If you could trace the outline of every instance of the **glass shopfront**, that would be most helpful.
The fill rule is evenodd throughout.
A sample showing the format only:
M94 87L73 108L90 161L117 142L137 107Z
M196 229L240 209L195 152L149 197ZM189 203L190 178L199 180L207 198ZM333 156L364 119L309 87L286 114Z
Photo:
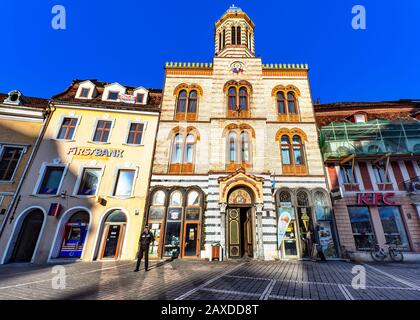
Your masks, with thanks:
M395 206L385 206L381 207L378 207L379 214L381 221L385 237L387 243L391 243L399 245L409 250L410 248L406 231L401 215L399 208Z
M199 257L201 245L201 226L203 199L203 194L201 190L193 188L187 189L177 188L175 189L161 189L152 191L152 195L149 210L148 222L155 237L155 241L150 247L150 255L157 257Z

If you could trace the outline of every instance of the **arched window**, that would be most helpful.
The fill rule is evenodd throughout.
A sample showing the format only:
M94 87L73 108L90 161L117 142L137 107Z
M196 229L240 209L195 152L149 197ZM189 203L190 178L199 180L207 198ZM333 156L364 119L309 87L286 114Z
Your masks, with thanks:
M249 103L250 93L250 89L247 87L242 85L236 84L237 85L232 85L228 88L227 93L228 113L227 117L242 118L246 118L250 117Z
M188 103L188 113L196 113L197 109L197 91L193 90L191 91L190 91Z
M288 109L288 113L291 114L297 114L296 101L295 94L292 92L288 92L287 97Z
M236 36L237 34L237 39L236 44L239 45L241 44L241 28L239 25L237 28L237 32Z
M277 95L277 107L278 113L279 115L283 115L286 114L285 101L285 97L283 92L278 92Z
M171 162L173 164L177 163L181 163L182 155L183 140L183 136L181 134L177 134L174 138L173 148Z
M280 190L279 197L279 201L281 204L285 204L290 205L292 204L292 200L291 193L288 191L283 191L285 190L281 191Z
M180 191L174 191L171 195L169 205L172 207L178 207L182 206L182 195Z
M246 88L245 87L241 87L239 91L239 107L241 111L247 111L248 109L248 93Z
M187 99L187 93L185 90L181 90L178 96L177 111L177 113L185 113L186 109Z
M169 170L170 173L192 173L194 164L194 157L196 138L194 134L190 134L184 135L180 133L175 135L173 142L172 152Z
M222 33L219 32L218 36L219 42L219 52L222 48Z
M153 197L152 204L152 205L157 206L163 206L165 204L165 200L166 196L164 192L165 191L160 190L156 192L155 193Z
M236 132L233 131L229 133L229 162L232 163L236 162Z
M200 196L198 192L194 190L189 192L187 200L187 206L199 206L200 204Z
M301 136L296 134L292 136L284 133L281 137L280 145L281 151L281 158L282 162L283 174L292 175L306 175L307 173L305 158L304 144Z
M296 135L294 136L293 137L293 146L294 164L296 165L300 165L304 164L303 153L303 146L301 137L297 135Z
M228 91L228 106L229 110L234 111L236 110L237 91L238 90L234 87L230 87Z
M227 143L228 148L227 153L227 171L234 171L239 168L244 167L249 169L252 165L251 137L249 132L245 130L231 130L229 133Z
M222 48L224 48L226 43L226 39L225 41L226 37L226 31L227 30L223 29L222 40Z
M193 121L197 119L198 99L198 94L197 90L181 90L178 94L176 111L175 118L177 120L186 120Z
M289 165L291 164L290 141L289 137L287 135L283 135L281 139L281 146L282 164L285 165Z
M315 213L318 221L319 220L330 220L331 218L330 212L331 212L330 208L328 204L327 198L325 193L320 191L316 191L314 194L314 203Z
M236 44L236 28L237 27L233 26L231 28L231 44L234 45Z
M250 144L249 133L245 131L243 131L240 136L241 140L241 160L246 163L250 162Z

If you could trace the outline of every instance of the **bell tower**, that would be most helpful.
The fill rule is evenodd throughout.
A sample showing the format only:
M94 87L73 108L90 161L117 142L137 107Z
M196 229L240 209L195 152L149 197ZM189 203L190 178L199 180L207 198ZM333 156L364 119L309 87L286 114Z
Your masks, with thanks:
M215 24L215 57L224 57L247 58L255 57L254 34L255 25L245 12L236 6L232 5Z

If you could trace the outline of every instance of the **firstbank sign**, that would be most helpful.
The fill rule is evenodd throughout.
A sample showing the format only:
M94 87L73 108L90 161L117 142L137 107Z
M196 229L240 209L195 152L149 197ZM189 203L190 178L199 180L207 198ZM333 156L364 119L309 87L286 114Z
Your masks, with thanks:
M80 156L85 157L92 157L119 158L123 158L123 154L125 150L117 149L98 148L80 147L71 147L73 148L69 148L68 155Z

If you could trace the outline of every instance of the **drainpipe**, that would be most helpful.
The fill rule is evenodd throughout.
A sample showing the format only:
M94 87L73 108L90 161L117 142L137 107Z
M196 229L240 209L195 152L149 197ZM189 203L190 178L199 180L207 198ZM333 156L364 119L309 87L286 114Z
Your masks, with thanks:
M14 193L12 200L7 209L7 212L0 228L0 238L2 237L6 224L9 219L12 212L13 212L13 208L16 203L20 190L27 175L32 164L33 160L40 145L44 136L47 127L51 118L51 116L55 109L51 100L48 104L48 108L45 111L45 117L43 125L35 143L31 154L25 167L24 171L17 187Z

